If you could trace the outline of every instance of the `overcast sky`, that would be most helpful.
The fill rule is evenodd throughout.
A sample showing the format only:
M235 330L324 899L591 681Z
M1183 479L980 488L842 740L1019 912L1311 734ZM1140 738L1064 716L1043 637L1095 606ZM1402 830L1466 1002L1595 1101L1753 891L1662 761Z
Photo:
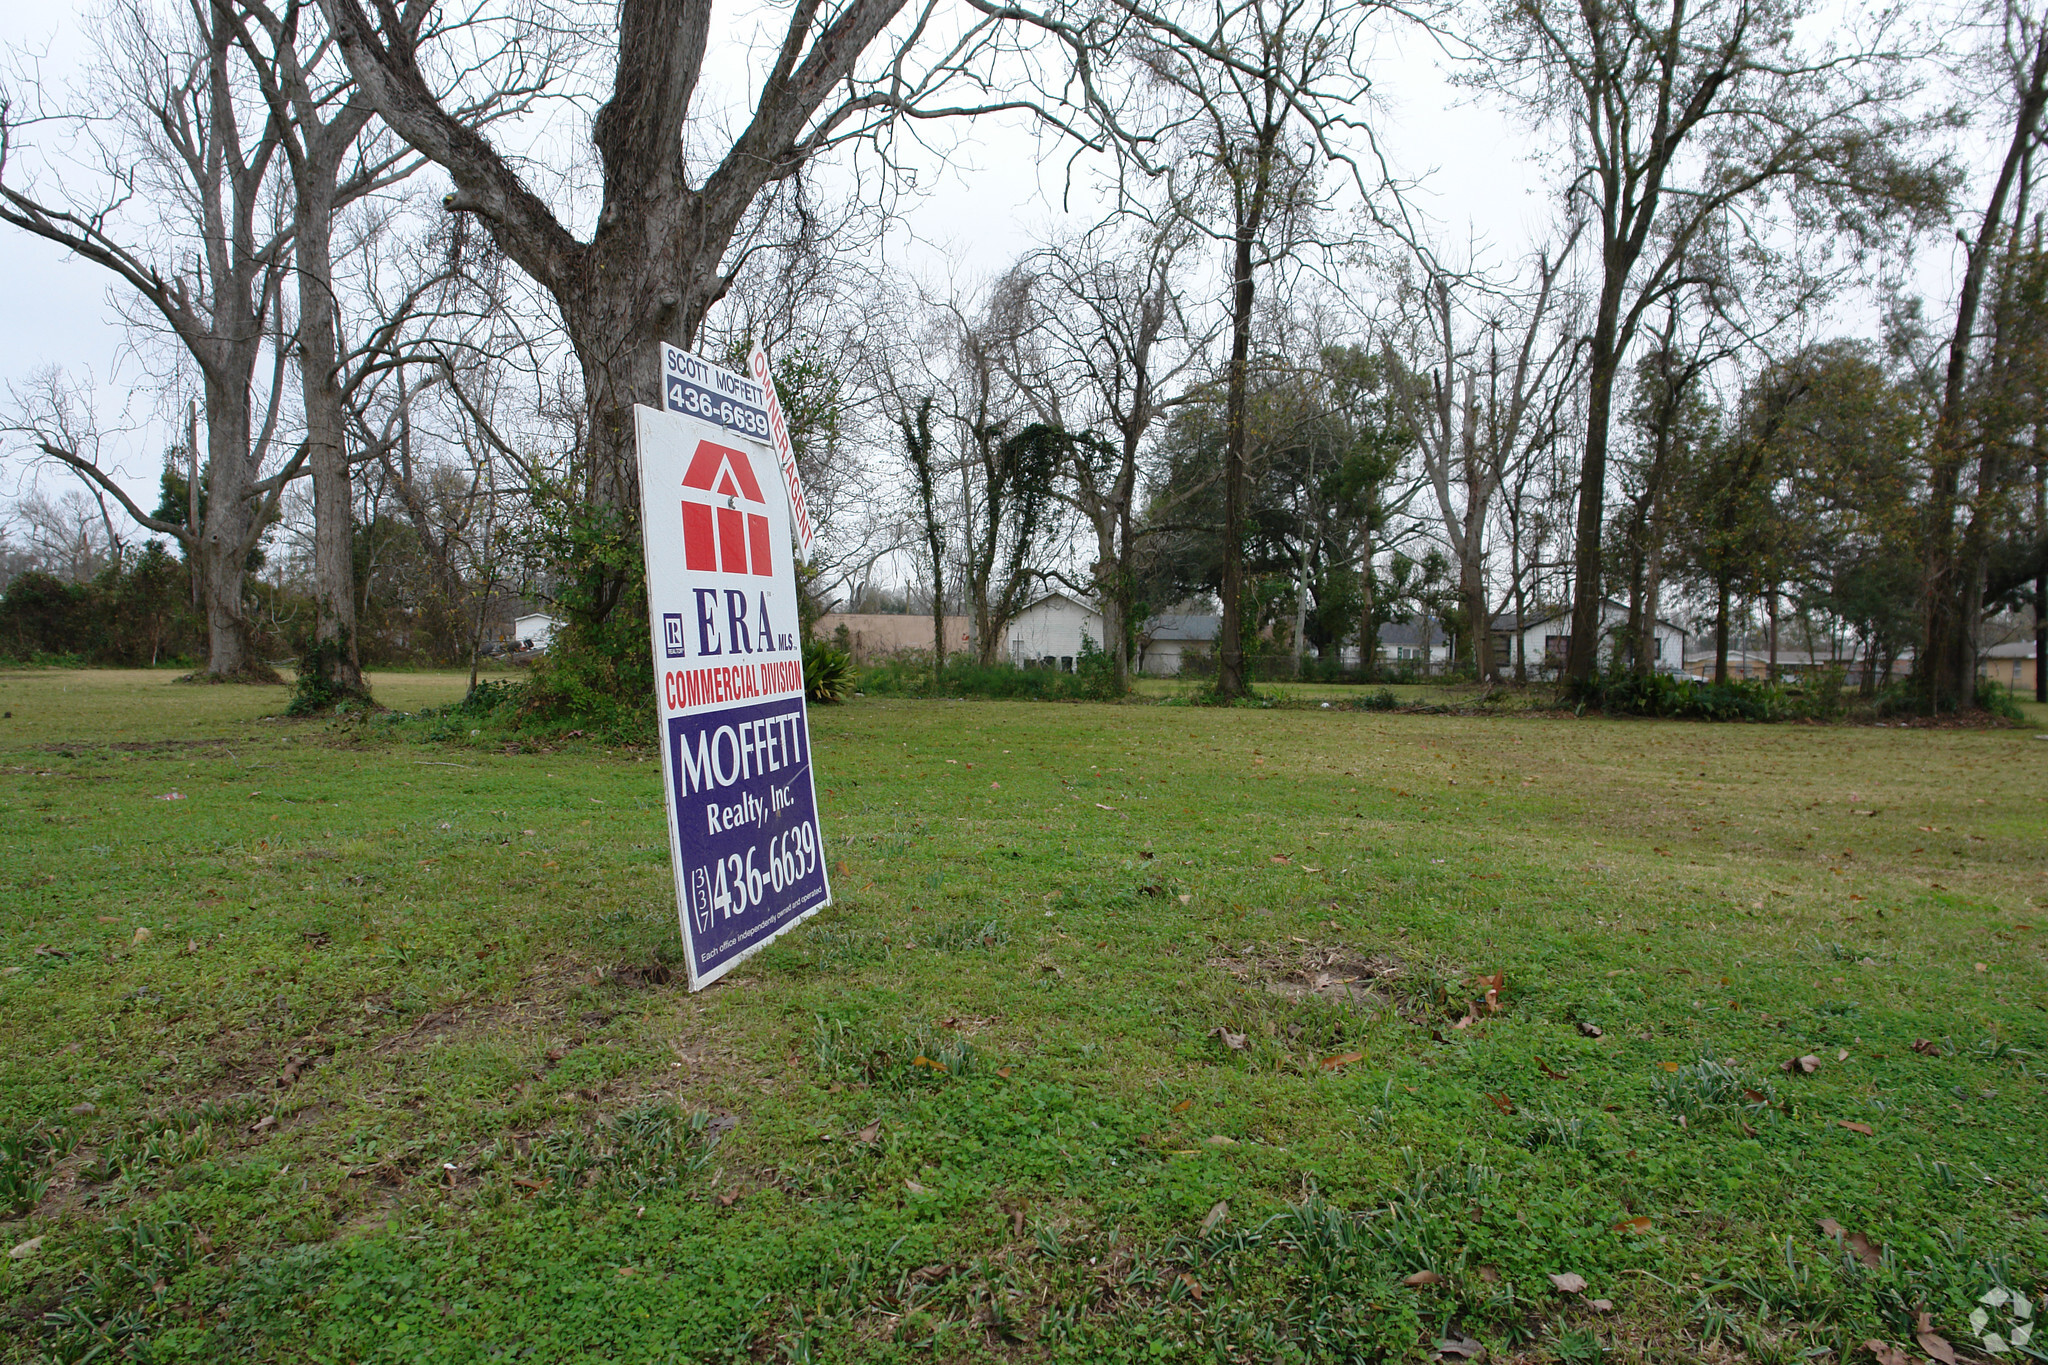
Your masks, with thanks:
M1383 146L1400 176L1420 182L1412 201L1456 260L1464 256L1467 241L1478 242L1495 265L1510 266L1548 234L1554 203L1524 153L1531 139L1521 126L1450 85L1434 45L1411 35L1383 39L1375 68ZM909 203L908 230L889 246L890 263L930 277L967 279L999 269L1060 218L1058 166L1039 166L1033 137L1014 120L973 126L945 165L926 167L927 192ZM108 297L111 279L104 271L9 227L0 233L0 382L17 382L50 364L91 372L115 409L121 392L140 377L140 366ZM46 53L41 69L53 77L75 72L86 53L84 18L95 8L79 0L15 1L0 6L0 44ZM159 429L137 432L120 456L126 472L144 485L153 485L165 438ZM1946 267L1930 284L1937 292L1945 283ZM0 497L14 491L12 478L0 483ZM1093 220L1093 204L1076 217Z

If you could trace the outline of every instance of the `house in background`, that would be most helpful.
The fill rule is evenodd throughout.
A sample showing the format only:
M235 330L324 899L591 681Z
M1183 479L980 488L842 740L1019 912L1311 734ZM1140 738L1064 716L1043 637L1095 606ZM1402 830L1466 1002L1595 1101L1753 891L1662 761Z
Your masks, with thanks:
M1071 671L1082 652L1082 639L1101 649L1104 637L1103 617L1094 607L1064 593L1056 592L1042 596L1023 609L1008 627L1006 655L1018 666L1049 666Z
M1569 605L1523 618L1519 636L1529 678L1553 677L1562 671L1569 651L1572 621ZM1659 617L1652 624L1652 664L1657 671L1675 675L1686 668L1686 644L1690 634L1674 623ZM1515 664L1518 632L1513 614L1501 614L1492 618L1493 652L1503 676L1511 676ZM1610 642L1628 625L1628 607L1609 598L1600 603L1600 630L1603 656L1611 646Z
M1138 633L1136 672L1155 676L1173 676L1181 672L1184 662L1193 655L1213 655L1220 628L1220 616L1213 614L1164 614L1148 618Z
M1979 654L1978 675L1981 680L1995 682L2015 693L2029 696L2034 692L2037 666L2034 640L2022 638L1991 646Z
M1453 657L1453 641L1438 621L1430 621L1426 637L1419 620L1383 622L1378 631L1378 662L1383 665L1405 666L1423 673L1434 673L1448 667Z
M546 651L560 625L558 620L544 613L533 612L517 616L513 619L509 646L516 650Z

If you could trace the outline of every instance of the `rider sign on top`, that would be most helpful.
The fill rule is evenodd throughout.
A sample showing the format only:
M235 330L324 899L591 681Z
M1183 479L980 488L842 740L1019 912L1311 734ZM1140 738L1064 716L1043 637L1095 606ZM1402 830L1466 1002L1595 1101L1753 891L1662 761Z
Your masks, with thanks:
M776 458L765 443L768 425L759 385L672 349L664 366L666 413L636 406L646 567L677 896L691 987L702 987L830 901L812 777L788 508Z

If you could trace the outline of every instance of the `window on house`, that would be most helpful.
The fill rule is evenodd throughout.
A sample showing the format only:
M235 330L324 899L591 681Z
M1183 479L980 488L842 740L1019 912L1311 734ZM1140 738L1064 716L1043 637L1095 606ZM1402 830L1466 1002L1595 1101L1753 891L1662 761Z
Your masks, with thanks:
M1545 635L1544 640L1544 652L1547 659L1555 661L1561 661L1567 658L1571 636L1567 635Z

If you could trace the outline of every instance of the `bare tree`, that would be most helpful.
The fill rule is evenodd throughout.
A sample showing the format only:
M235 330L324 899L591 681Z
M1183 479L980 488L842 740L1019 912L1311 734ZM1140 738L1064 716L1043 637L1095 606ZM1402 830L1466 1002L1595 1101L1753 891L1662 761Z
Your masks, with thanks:
M276 511L280 489L301 471L303 448L270 475L264 473L276 427L287 347L276 334L278 293L288 263L290 223L279 211L272 174L283 131L274 115L247 106L247 75L236 70L234 30L209 0L191 0L168 16L132 0L109 13L98 58L72 110L27 109L0 95L0 220L57 243L115 275L191 359L202 382L207 444L204 525L182 525L146 514L65 425L60 385L42 382L26 416L41 452L70 466L114 499L141 525L186 544L203 592L209 635L208 677L217 680L271 680L275 676L254 651L253 627L245 609L246 563ZM19 165L21 132L46 122L74 131L88 151L70 184L47 196ZM269 408L259 427L252 418L252 393L267 355ZM98 117L111 101L115 118Z
M1594 676L1600 633L1602 536L1615 384L1645 316L1696 282L1686 269L1696 239L1715 230L1745 234L1761 257L1778 250L1769 239L1784 220L1764 211L1774 202L1787 207L1800 230L1874 229L1887 211L1939 202L1945 177L1910 160L1920 126L1908 111L1910 69L1899 50L1896 16L1859 16L1852 49L1806 44L1799 35L1810 27L1796 0L1711 0L1669 5L1653 0L1592 4L1569 0L1517 0L1493 7L1483 45L1493 50L1473 82L1508 96L1536 122L1565 128L1566 199L1597 228L1597 284L1586 361L1588 400L1575 541L1573 614L1566 673L1577 684Z
M2009 140L1976 230L1963 238L1967 254L1932 433L1922 581L1922 638L1914 669L1914 685L1922 705L1931 711L1954 709L1974 699L1976 663L1976 628L1985 597L1986 577L1998 507L1995 487L2003 450L1973 423L1973 362L1986 281L1996 253L2027 230L2034 155L2048 125L2048 15L2008 4L2000 11L2000 38L1995 48L2010 125ZM1972 495L1964 498L1964 472L1976 454Z
M1424 377L1411 373L1390 341L1385 354L1404 415L1416 438L1424 477L1433 494L1444 539L1450 549L1466 619L1464 658L1472 660L1479 680L1497 681L1503 661L1493 659L1487 530L1495 495L1528 458L1551 392L1573 375L1574 336L1557 326L1553 310L1558 280L1577 237L1576 227L1562 250L1537 255L1533 294L1521 299L1497 297L1484 302L1485 311L1468 325L1458 316L1473 307L1469 300L1454 301L1453 279L1439 272L1409 298L1428 341L1431 369ZM1484 335L1484 355L1470 331ZM1503 331L1511 353L1501 356Z
M579 365L585 414L574 484L588 507L623 532L637 525L631 405L660 405L659 342L693 346L709 309L725 294L745 253L731 250L763 192L784 184L822 153L876 132L902 115L939 116L966 111L941 102L950 80L973 65L1012 21L989 14L959 28L939 21L936 0L927 0L896 29L907 0L804 0L793 7L737 133L709 163L697 159L714 125L697 103L713 23L710 0L621 0L617 7L609 96L589 127L601 178L601 202L591 236L581 239L523 178L515 162L463 121L429 84L424 65L433 55L418 35L432 0L378 3L374 22L360 0L319 0L365 93L394 131L448 171L455 185L446 207L480 217L500 249L552 297ZM638 592L637 570L595 562L570 642L582 627L595 628ZM1012 104L998 94L976 105Z
M1176 11L1125 2L1118 6L1133 27L1132 52L1157 90L1163 115L1154 136L1167 153L1169 194L1186 221L1228 247L1230 349L1226 365L1225 530L1216 692L1227 700L1246 692L1242 634L1248 397L1259 277L1317 243L1318 213L1330 200L1322 168L1340 162L1365 193L1368 217L1377 217L1374 192L1388 188L1383 175L1369 174L1346 137L1371 134L1363 119L1371 101L1364 68L1366 29L1381 7L1328 0L1212 0Z
M1038 420L1070 434L1064 495L1094 531L1095 551L1088 568L1089 593L1100 611L1117 692L1128 687L1137 533L1133 518L1144 445L1155 424L1188 396L1188 381L1204 357L1208 337L1181 304L1181 271L1195 237L1177 220L1156 224L1141 220L1128 241L1106 246L1097 232L1044 248L1029 258L1039 281L1031 300L1038 368L1017 378Z

